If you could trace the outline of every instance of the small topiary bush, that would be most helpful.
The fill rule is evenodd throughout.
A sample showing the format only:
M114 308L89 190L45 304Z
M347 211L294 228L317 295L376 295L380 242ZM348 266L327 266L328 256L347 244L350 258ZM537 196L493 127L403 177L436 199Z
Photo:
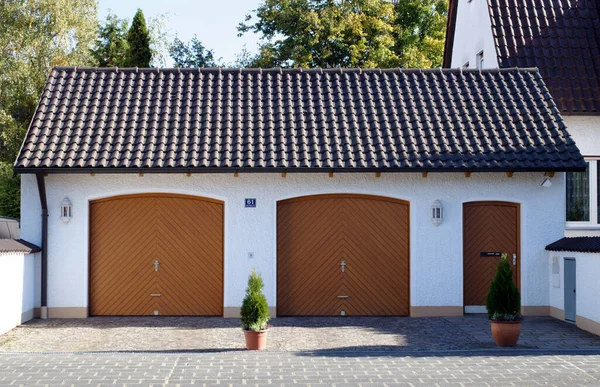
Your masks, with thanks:
M520 313L521 301L519 291L513 282L512 271L512 266L508 260L507 254L502 254L502 258L498 265L497 272L491 286L487 297L486 304L489 319L493 321L519 321L523 318Z
M266 329L270 316L268 308L268 304L263 292L264 283L260 275L256 273L253 269L248 281L248 285L246 291L246 295L243 301L241 312L241 317L242 327L244 330L259 331Z

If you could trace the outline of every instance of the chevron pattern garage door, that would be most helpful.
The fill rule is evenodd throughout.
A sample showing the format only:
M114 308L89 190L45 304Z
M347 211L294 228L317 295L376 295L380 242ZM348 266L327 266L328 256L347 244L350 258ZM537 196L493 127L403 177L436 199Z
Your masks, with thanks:
M514 203L498 202L473 202L464 204L463 210L464 244L464 306L480 306L485 305L488 291L496 272L498 263L501 258L489 253L507 253L512 264L514 254L516 254L516 263L513 267L513 278L518 288L519 284L520 263L519 250L519 205Z
M189 196L152 194L148 195L122 196L95 201L90 204L90 315L212 315L221 316L223 312L223 202Z
M278 203L277 242L277 313L282 316L301 315L325 316L339 315L343 312L347 315L409 315L409 203L392 199L362 195L322 195L287 200Z

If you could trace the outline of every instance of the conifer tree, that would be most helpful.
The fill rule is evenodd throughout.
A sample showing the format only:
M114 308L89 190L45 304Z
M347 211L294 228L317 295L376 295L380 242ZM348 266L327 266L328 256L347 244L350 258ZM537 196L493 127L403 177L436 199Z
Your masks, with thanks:
M138 9L134 17L130 28L127 34L127 41L128 45L125 63L125 67L150 67L150 63L152 58L152 51L150 47L150 36L142 10Z

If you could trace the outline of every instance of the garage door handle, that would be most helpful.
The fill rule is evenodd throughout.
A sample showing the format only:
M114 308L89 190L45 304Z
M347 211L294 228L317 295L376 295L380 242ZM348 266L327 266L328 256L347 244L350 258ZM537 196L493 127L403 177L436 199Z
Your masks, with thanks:
M339 299L345 299L349 298L349 296L338 296Z
M160 297L163 295L159 293L157 294L151 294L152 297Z

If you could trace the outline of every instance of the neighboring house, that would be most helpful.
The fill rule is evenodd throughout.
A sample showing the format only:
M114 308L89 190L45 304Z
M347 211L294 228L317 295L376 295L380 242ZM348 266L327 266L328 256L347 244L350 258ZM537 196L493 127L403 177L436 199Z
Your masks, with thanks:
M497 0L451 0L444 63L446 68L538 68L559 109L570 134L585 158L587 165L586 172L566 172L566 184L560 187L566 191L565 201L560 203L561 219L565 225L565 238L548 245L551 281L550 292L551 314L557 318L575 322L584 329L600 334L600 307L598 275L600 271L600 212L600 0L541 0L519 1Z
M481 311L501 253L508 253L522 297L523 312L527 315L550 314L550 275L544 247L564 235L564 190L564 171L582 171L586 166L537 70L478 70L242 69L111 69L55 68L50 75L14 169L22 175L22 237L43 244L42 313L54 317L85 317L89 315L198 315L237 316L252 267L264 276L266 295L273 315L461 315L466 311Z
M447 38L444 59L444 68L538 68L560 111L569 132L588 163L588 171L567 173L565 213L565 236L600 236L600 40L600 3L596 0L542 0L520 1L498 0L451 0Z

